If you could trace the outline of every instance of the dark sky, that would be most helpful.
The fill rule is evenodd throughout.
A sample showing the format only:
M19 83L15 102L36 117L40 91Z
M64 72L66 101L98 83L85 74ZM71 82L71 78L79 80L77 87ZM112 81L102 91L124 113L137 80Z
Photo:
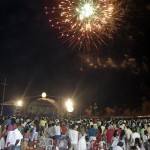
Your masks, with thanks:
M130 106L134 104L139 105L141 101L142 94L140 90L140 86L144 77L133 73L128 69L124 70L116 69L118 70L107 69L89 70L89 69L81 71L80 69L81 65L78 55L80 55L78 50L73 50L63 43L63 40L57 37L58 33L57 30L51 28L48 22L48 16L45 15L45 0L2 0L0 7L0 64L0 81L3 82L4 78L7 77L6 100L10 100L20 96L35 96L40 95L44 90L49 95L64 97L72 97L78 102L86 103L85 105L91 104L96 101L100 106L115 105L125 105ZM150 16L150 5L148 0L136 0L135 2L131 0L131 9L123 20L123 24L118 32L117 37L115 34L113 39L108 41L107 45L101 45L100 49L102 49L109 55L114 55L115 59L120 58L120 55L127 52L134 56L138 62L142 62L142 57L146 56L149 61L149 38ZM1 96L3 89L2 84L0 88Z

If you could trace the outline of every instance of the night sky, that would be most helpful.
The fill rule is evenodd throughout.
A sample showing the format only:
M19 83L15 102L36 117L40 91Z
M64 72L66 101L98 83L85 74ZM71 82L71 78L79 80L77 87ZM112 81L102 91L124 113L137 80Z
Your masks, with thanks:
M3 83L5 76L8 84L6 87L5 100L11 100L23 96L39 96L44 90L49 96L72 97L77 103L81 102L86 106L97 102L99 106L111 106L115 105L122 106L139 106L141 103L142 92L141 91L141 86L142 82L146 82L145 77L142 73L138 74L133 73L130 69L89 69L85 67L84 70L81 70L82 62L79 58L80 53L77 48L75 49L68 48L67 43L63 43L63 39L58 39L58 31L50 27L48 20L49 19L45 12L46 1L42 0L2 0L0 7L0 16L1 20L0 27L0 82ZM108 44L99 46L99 55L104 56L113 56L116 60L120 59L122 55L127 53L136 58L136 61L140 63L143 61L143 57L146 57L147 65L150 63L149 58L150 58L149 51L150 50L149 43L150 11L150 5L149 0L131 0L129 4L129 10L124 19L122 25L116 34L113 39L106 39L107 43ZM1 97L2 97L3 87L2 84L0 88ZM48 3L52 6L53 2Z

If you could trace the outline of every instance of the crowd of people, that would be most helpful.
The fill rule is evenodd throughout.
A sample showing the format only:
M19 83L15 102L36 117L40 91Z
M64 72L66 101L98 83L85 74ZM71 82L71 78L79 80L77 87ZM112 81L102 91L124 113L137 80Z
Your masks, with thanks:
M47 139L51 139L53 141L51 149L70 150L100 150L104 149L117 150L150 150L150 119L112 119L88 118L84 117L76 118L68 118L70 117L62 118L58 118L40 117L36 117L32 118L28 116L24 117L17 117L13 116L11 117L7 116L2 118L0 122L0 150L8 149L9 150L22 150L20 149L26 150L26 148L22 146L25 142L27 147L32 141L38 141L43 138Z

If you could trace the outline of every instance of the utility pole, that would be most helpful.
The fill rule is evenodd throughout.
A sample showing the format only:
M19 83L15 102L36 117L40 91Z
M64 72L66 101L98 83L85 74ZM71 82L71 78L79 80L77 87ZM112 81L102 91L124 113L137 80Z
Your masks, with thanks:
M6 82L6 77L4 80L4 83L2 83L3 85L3 93L1 106L1 117L3 114L3 109L5 96L5 86L7 85Z

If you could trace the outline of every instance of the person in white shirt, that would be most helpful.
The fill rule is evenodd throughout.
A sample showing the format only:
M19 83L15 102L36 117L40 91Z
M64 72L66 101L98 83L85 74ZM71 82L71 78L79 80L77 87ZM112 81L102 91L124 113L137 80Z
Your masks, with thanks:
M78 146L78 150L87 150L86 142L85 137L86 133L85 135L85 129L83 126L80 130L79 137Z
M114 150L123 150L120 146L116 145L113 149Z
M71 124L71 128L68 132L68 135L71 142L71 148L70 146L69 150L78 150L78 131L76 131L74 123L72 126Z
M123 148L122 148L124 143L122 142L118 142L118 144L112 148L114 149L112 150L123 150Z
M4 150L5 145L5 141L3 137L1 137L0 140L0 150Z
M5 146L5 141L3 136L3 133L4 131L3 130L5 130L5 128L3 129L2 126L0 125L0 150L3 150ZM5 127L7 127L5 126Z
M49 132L50 138L53 138L53 140L55 136L55 132L54 128L55 124L53 122L52 125L49 126Z
M98 118L97 122L97 126L101 126L101 122Z
M148 138L149 140L150 136L148 136L148 133L146 129L144 132L143 139L142 137L143 140L143 142L144 144L147 140Z
M133 128L133 132L131 136L131 146L134 146L135 142L135 139L138 138L140 139L140 135L136 130L136 128Z
M55 140L58 140L60 138L61 134L61 132L60 123L56 123L58 124L54 126L55 138Z
M7 149L11 149L8 147L11 147L11 140L13 135L13 131L9 131L7 135L6 141L5 144L5 148Z
M17 125L15 122L13 125L13 131L9 131L6 141L6 146L4 147L8 147L8 150L13 150L11 149L16 150L21 150L21 141L23 138L22 134L20 132L17 127Z
M117 132L117 130L115 130L113 135L112 140L111 148L112 148L116 147L119 141L119 136Z

